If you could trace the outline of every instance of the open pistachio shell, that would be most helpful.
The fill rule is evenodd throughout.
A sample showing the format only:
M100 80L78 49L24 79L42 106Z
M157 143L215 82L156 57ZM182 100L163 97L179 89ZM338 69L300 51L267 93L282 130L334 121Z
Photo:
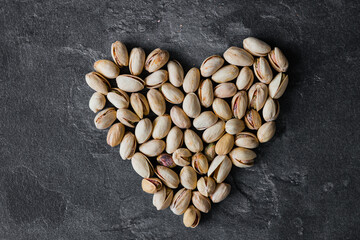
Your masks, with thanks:
M158 48L157 48L150 53L146 59L145 64L145 69L149 72L151 73L159 69L165 65L168 61L170 56L168 51Z
M85 79L90 88L91 88L95 91L103 94L106 95L111 87L110 84L106 78L99 73L95 72L91 72L85 75Z
M224 181L230 172L232 167L232 165L231 160L226 156L228 155L217 155L213 161L212 161L207 174L209 177L212 176L218 184Z
M216 55L214 55L205 59L202 63L200 69L201 75L204 77L209 77L213 75L217 70L221 68L224 63L224 59L220 56Z
M144 87L144 81L139 77L133 75L127 74L121 74L123 75L119 75L116 79L117 87L126 92L136 92L141 91Z
M234 148L229 154L230 158L235 166L238 167L242 168L249 167L253 166L254 160L256 157L256 153L253 151L249 149L238 147L239 148Z
M144 79L145 83L145 86L148 88L158 88L162 86L168 79L168 72L165 70L157 70L149 75Z
M206 108L210 107L212 105L214 98L213 85L211 80L209 79L205 79L207 80L202 81L199 87L198 92L199 99L201 103L201 105L205 107Z
M276 47L268 54L268 58L270 63L275 70L279 72L286 72L288 68L289 64L287 59L280 49Z
M129 104L129 97L127 93L118 88L112 88L107 95L107 98L111 104L112 103L116 108L128 108Z
M122 42L118 41L117 41L113 43L111 47L111 51L112 57L114 61L119 67L128 66L129 62L129 58L128 53L126 46Z
M110 107L112 108L107 108L101 111L95 116L94 121L96 128L101 129L105 129L111 126L116 119L116 112L115 108Z

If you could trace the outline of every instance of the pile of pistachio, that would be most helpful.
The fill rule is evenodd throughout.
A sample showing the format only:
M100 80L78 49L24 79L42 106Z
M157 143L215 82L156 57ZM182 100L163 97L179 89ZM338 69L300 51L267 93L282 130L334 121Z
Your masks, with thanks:
M228 196L231 186L224 182L233 165L240 168L252 167L257 154L252 150L262 143L269 141L275 134L275 121L279 114L280 106L278 100L283 94L288 84L288 77L285 73L288 68L288 60L277 46L273 49L266 43L250 36L243 41L243 48L233 46L226 50L222 56L214 55L205 59L199 68L192 68L185 74L180 62L170 59L168 51L157 48L147 56L142 48L133 48L129 55L126 46L118 41L112 44L111 50L113 61L99 59L94 65L95 72L86 74L86 82L95 92L90 99L89 106L94 113L98 112L94 120L95 126L99 129L110 128L107 135L107 142L112 148L120 144L120 158L131 160L133 169L143 178L141 185L144 192L153 194L153 205L159 210L169 208L176 215L183 215L184 226L194 228L199 224L201 213L209 213L212 203L219 203ZM106 99L114 106L105 109ZM129 69L129 74L120 74L120 70L127 72L126 65ZM166 101L173 105L170 109L166 107ZM157 116L153 121L145 116ZM117 79L114 81L111 85L108 79Z

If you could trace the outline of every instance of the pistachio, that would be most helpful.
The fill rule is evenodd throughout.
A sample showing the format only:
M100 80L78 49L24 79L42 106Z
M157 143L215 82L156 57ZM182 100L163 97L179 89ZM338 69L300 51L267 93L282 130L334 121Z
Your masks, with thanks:
M175 104L181 104L184 99L184 95L182 91L178 88L177 88L170 83L166 83L162 85L160 89L163 95L168 102Z
M194 131L190 129L186 129L184 133L184 142L186 146L190 151L195 153L203 150L203 143L201 139Z
M279 72L286 72L288 68L289 64L287 59L280 49L276 47L268 54L268 58L270 63L275 70Z
M207 145L204 150L204 153L210 163L213 159L214 159L216 155L215 150L215 144L213 143L211 143Z
M142 181L142 188L144 192L151 194L153 194L159 191L162 187L162 183L160 179L156 178L144 178Z
M257 138L253 133L247 132L242 132L238 134L237 133L235 140L235 144L236 146L251 149L253 149L259 146L259 142Z
M258 111L263 107L267 99L268 95L268 90L267 86L263 83L255 83L250 89L248 93L249 101L249 106L253 108Z
M141 91L144 87L144 81L139 77L133 75L127 74L121 74L123 75L119 75L116 79L117 87L126 92L136 92Z
M102 59L104 60L99 60L94 63L94 69L105 77L110 79L114 79L115 78L119 75L120 71L120 70L117 65L113 62L108 60Z
M157 162L161 165L169 168L173 168L173 167L177 166L173 160L171 155L166 153L162 153L164 154L160 154L157 158Z
M153 124L153 128L152 137L155 139L161 139L167 136L171 128L171 119L169 115L166 114L162 116L158 116L154 121Z
M190 69L185 76L183 83L183 88L186 93L191 93L195 92L198 89L200 81L200 72L198 68L193 67L193 68Z
M112 88L107 95L107 98L111 104L112 103L116 108L128 108L129 104L129 97L127 93L118 88Z
M141 144L145 142L150 138L152 133L153 127L151 120L147 118L146 118L139 121L135 128L135 135L138 143Z
M207 174L210 178L211 175L217 183L220 183L224 181L230 172L232 167L232 165L231 160L226 156L228 155L219 155L215 157L213 161L212 161Z
M201 111L201 107L200 102L196 94L194 93L188 93L185 97L182 105L184 112L191 118L195 118L200 115Z
M225 125L225 131L230 134L234 135L239 133L245 129L245 125L243 120L237 119L231 119L227 121Z
M172 155L173 161L179 166L185 166L190 164L191 157L192 155L190 151L188 149L184 148L178 148Z
M104 95L98 92L94 92L89 101L89 108L95 113L101 110L105 107L106 101L106 100Z
M252 109L248 111L247 112L244 119L247 127L252 130L256 130L259 129L262 123L262 122L261 118L259 114L256 110Z
M150 111L149 103L144 95L140 93L132 93L130 97L130 102L133 109L140 119L142 119L144 115L148 115Z
M162 94L158 90L154 89L150 89L147 93L147 97L150 108L156 115L160 116L164 114L166 110L166 105L165 100Z
M213 178L205 176L200 178L197 183L197 188L200 193L204 196L207 197L215 191L216 185L216 184Z
M254 75L252 71L249 67L244 67L241 69L236 81L236 85L238 89L239 90L248 90L253 83L254 79Z
M183 132L176 126L174 126L169 132L166 139L166 149L165 151L170 154L174 153L182 144L183 142Z
M280 110L280 106L279 101L275 99L275 100L270 97L269 97L265 103L264 107L263 108L262 112L264 120L268 122L268 121L272 121L276 120L279 114Z
M180 183L186 188L192 190L196 188L197 182L197 175L195 171L192 167L188 166L184 166L180 172L179 177L180 175Z
M138 152L134 154L131 159L131 163L133 168L137 174L144 178L148 178L153 176L154 172L154 169L151 162L150 161L145 155L139 152Z
M101 111L95 116L94 121L96 128L101 129L105 129L111 126L112 124L116 119L116 112L115 108L114 108L110 107L112 108L107 108Z
M173 106L170 111L170 113L171 119L174 124L180 128L185 129L191 127L191 122L189 118L181 108L176 106Z
M153 157L157 156L163 152L165 148L165 142L162 140L152 139L154 140L150 140L144 143L139 146L139 151L149 157Z
M253 166L254 160L256 157L256 153L253 151L249 149L238 147L239 148L234 148L229 154L230 157L234 165L241 168L249 167Z
M256 56L265 56L271 51L271 47L266 43L261 40L258 39L253 37L249 37L243 40L243 45L244 49L245 49L253 55Z
M237 90L237 88L235 84L234 83L230 83L226 82L228 83L222 83L218 85L214 88L214 96L218 98L228 98L232 97L236 94Z
M263 83L269 84L273 77L273 74L270 66L268 62L264 57L261 57L256 59L253 65L254 72L259 81Z
M205 59L202 63L200 68L201 74L204 77L209 77L214 74L217 70L221 68L221 67L224 63L224 59L220 56L216 55L214 55Z
M257 136L260 143L264 143L269 141L274 135L276 130L276 126L274 121L270 121L272 122L267 122L264 124L258 129Z
M216 141L221 138L221 137L225 132L225 122L221 120L218 120L218 122L203 132L202 139L207 143L211 143Z
M120 123L115 123L117 124L112 125L108 132L107 137L107 144L112 147L116 146L120 144L123 138L125 133L125 129L124 125Z
M248 104L248 99L247 92L245 91L241 91L237 93L232 99L231 105L233 114L236 118L241 119L242 119L246 112Z
M157 70L149 75L144 79L145 83L145 86L148 88L158 88L164 84L168 79L168 72L165 70Z
M177 174L172 170L171 169L164 166L158 165L157 167L156 165L155 173L162 181L167 187L175 189L178 187L179 183L179 178Z
M135 154L136 146L137 146L136 139L134 134L130 132L127 132L124 136L120 145L120 147L119 151L120 155L123 160L130 159L131 159L134 154Z
M238 66L251 66L253 63L254 59L252 55L250 53L243 49L238 47L232 46L225 51L223 55L226 61L230 64Z
M216 115L223 120L227 121L227 120L231 119L233 115L231 110L228 104L225 100L219 98L215 98L215 99L212 105L213 110Z
M214 99L213 86L212 81L209 79L207 79L202 81L199 87L198 92L199 99L201 103L201 105L205 107L206 108L210 107L212 104Z
M189 227L193 228L197 227L199 223L201 218L201 214L199 210L198 210L192 205L188 207L183 216L183 222L185 226L185 227Z
M139 117L134 113L130 110L126 109L118 109L117 112L117 117L120 122L129 127L133 128L135 127L135 123L140 121Z
M90 88L91 88L95 91L103 94L106 95L111 87L110 84L106 78L99 73L95 72L91 72L85 75L85 77L86 81Z
M139 47L137 48L133 48L130 53L129 62L129 69L131 74L136 76L141 74L143 70L145 62L145 53L143 49Z
M173 197L173 190L164 186L161 189L153 195L153 205L158 209L156 210L161 210L165 209L169 207L172 201Z
M227 65L221 68L216 72L211 77L214 82L218 83L222 83L230 81L236 78L239 74L239 68L233 65Z
M208 213L210 211L211 207L211 203L209 199L210 198L208 198L204 196L198 191L194 191L192 195L192 202L195 207L200 211L206 213Z
M204 130L212 126L218 121L218 117L211 111L204 111L206 112L202 112L199 116L195 118L193 122L193 126L198 130Z
M226 133L226 134L222 136L216 144L215 149L216 154L219 155L225 155L229 153L233 147L234 145L234 136L228 133Z
M229 194L231 190L231 186L229 184L225 183L221 183L217 184L214 192L210 195L210 199L211 199L213 203L218 203L224 200Z
M167 67L169 76L169 80L171 84L172 84L176 87L180 87L183 83L184 79L184 71L181 65L178 61L174 60L168 62Z
M185 212L189 205L191 200L191 196L192 196L191 190L184 188L182 188L175 194L172 200L172 202L170 206L170 210L175 214L177 215L181 215Z
M117 41L113 43L111 47L111 51L112 57L114 61L119 67L128 66L129 62L128 52L126 47L122 42L118 41Z
M168 51L157 48L150 53L146 59L145 64L145 69L150 73L155 71L159 69L165 65L168 61L170 56Z
M288 84L288 75L287 75L283 73L278 73L270 83L269 86L269 95L274 99L278 99L282 96L286 89Z
M203 153L199 152L192 156L192 166L196 173L201 174L206 174L208 170L208 166L209 167L207 158Z

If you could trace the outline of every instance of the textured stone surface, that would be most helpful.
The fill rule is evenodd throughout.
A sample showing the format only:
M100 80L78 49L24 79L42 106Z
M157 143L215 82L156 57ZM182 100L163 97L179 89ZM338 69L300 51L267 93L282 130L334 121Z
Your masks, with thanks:
M18 1L2 0L0 6L0 85L1 89L0 142L0 239L161 239L166 238L255 239L358 239L360 166L359 129L359 56L359 18L360 4L355 1L265 1L92 1ZM141 192L140 177L133 172L130 162L121 160L117 149L106 146L106 132L95 129L93 122L94 115L88 107L88 100L93 91L85 84L84 74L90 71L95 60L110 57L110 44L116 40L124 41L128 47L143 46L148 54L155 47L168 48L172 57L180 60L186 70L193 66L199 66L204 58L213 54L221 54L230 45L241 45L242 39L248 36L255 36L281 48L290 60L290 83L287 91L280 101L281 109L275 139L257 149L258 156L255 167L248 169L233 169L227 181L232 185L231 195L223 202L214 206L210 213L202 216L201 224L194 230L185 229L182 224L182 218L174 215L169 210L157 211L152 205L152 196Z

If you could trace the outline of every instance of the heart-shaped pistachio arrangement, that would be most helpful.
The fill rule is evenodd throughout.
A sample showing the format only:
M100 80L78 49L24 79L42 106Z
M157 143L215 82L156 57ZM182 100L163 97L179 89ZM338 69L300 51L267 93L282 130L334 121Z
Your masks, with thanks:
M157 48L147 56L142 48L133 48L129 56L126 46L118 41L112 44L111 51L114 62L107 60L98 60L94 65L95 72L86 74L86 82L95 92L90 99L89 106L91 110L98 113L93 121L98 129L110 128L107 135L107 142L112 148L120 144L120 155L122 159L130 159L134 170L143 178L141 185L144 191L153 195L153 204L159 211L168 207L177 215L183 215L183 222L186 227L196 227L200 220L200 212L206 213L210 211L211 203L219 203L227 197L231 188L229 184L223 182L228 175L233 165L241 168L252 167L257 154L252 150L262 143L269 141L275 134L275 121L279 114L280 105L277 99L283 95L288 83L288 77L285 73L288 67L288 61L280 49L276 47L272 50L268 44L256 38L250 37L243 40L243 48L232 46L224 52L223 57L216 54L205 59L199 68L191 68L185 75L181 64L175 60L168 61L170 57L168 51ZM129 74L120 74L120 68L129 66ZM112 87L108 79L116 79L116 87ZM157 116L153 121L144 117L149 115ZM104 109L107 100L114 106ZM144 67L148 74L141 78ZM166 101L173 105L170 109L166 107ZM274 78L272 67L277 73Z

